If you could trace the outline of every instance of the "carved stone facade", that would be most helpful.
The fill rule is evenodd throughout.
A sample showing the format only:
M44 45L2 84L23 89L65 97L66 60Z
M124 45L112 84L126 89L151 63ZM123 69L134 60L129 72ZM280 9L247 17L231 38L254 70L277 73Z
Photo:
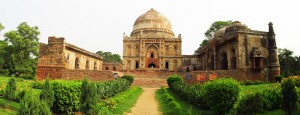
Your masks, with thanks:
M258 75L260 78L257 79L265 79L273 80L275 75L280 75L280 69L277 51L275 36L272 23L269 23L269 32L251 30L246 26L237 21L231 25L227 27L221 29L216 32L213 38L210 38L207 46L201 49L199 56L200 65L196 68L203 71L226 70L239 70L240 77L247 76L254 74Z
M102 70L102 65L103 61L102 57L96 54L90 52L68 43L66 43L64 38L60 38L52 37L52 36L48 38L48 44L45 44L41 43L40 45L38 61L37 68L37 79L43 79L48 76L53 79L58 79L56 78L65 79L81 79L85 76L88 76L92 78L90 79L100 80L111 79L113 73L108 71L99 71Z
M161 70L178 71L182 65L181 44L181 37L180 33L176 38L172 30L170 21L164 16L159 13L153 9L152 9L137 18L134 24L133 29L130 36L127 36L124 32L123 41L123 65L124 63L123 69L128 71L133 70L148 70L152 69L157 70Z

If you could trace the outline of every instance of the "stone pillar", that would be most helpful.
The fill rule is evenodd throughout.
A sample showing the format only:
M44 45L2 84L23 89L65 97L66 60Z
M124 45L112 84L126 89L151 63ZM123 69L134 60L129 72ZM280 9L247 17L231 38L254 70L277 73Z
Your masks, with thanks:
M277 51L277 49L275 35L272 22L270 22L269 25L268 39L268 43L269 57L268 56L269 60L269 66L268 64L269 70L269 80L271 81L275 81L274 78L276 75L280 75L280 67Z

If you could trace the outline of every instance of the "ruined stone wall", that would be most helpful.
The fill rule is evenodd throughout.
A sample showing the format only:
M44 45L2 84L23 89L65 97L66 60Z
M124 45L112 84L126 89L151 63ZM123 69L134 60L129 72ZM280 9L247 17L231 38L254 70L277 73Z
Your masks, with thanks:
M52 79L83 79L85 75L86 76L90 76L92 80L111 80L113 75L112 72L106 71L99 71L102 70L102 57L90 52L73 45L66 43L64 38L60 38L52 37L52 36L48 38L48 44L45 44L41 43L40 45L38 61L36 78L39 80L43 80L44 79L48 76Z
M123 64L118 63L114 63L104 62L102 65L102 70L118 71L122 70Z

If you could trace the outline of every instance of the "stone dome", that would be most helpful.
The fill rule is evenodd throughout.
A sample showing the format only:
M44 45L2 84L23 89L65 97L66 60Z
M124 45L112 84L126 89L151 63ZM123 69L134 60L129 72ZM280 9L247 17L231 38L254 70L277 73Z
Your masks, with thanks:
M242 24L240 24L242 23L238 21L234 21L230 26L226 28L225 33L228 33L236 31L244 30L248 30L248 27L246 25Z
M173 33L170 21L164 16L155 10L154 9L150 9L150 10L138 17L135 22L133 26L133 31L131 32L131 36L138 36L142 34L154 34L159 35L174 36L174 33Z
M214 39L217 39L223 36L224 36L225 32L225 31L227 27L224 27L216 31L214 35Z

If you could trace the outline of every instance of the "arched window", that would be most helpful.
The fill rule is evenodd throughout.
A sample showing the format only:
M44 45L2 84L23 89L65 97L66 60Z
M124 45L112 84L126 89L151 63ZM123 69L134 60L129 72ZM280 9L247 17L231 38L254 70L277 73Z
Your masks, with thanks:
M76 57L75 62L75 69L80 69L80 62L79 57Z
M113 71L116 71L117 70L116 67L113 67Z
M109 67L105 67L105 70L109 70Z
M97 65L96 67L97 63L95 61L94 64L94 70L97 70Z
M154 58L154 54L152 52L151 54L151 58Z
M225 52L220 56L222 56L221 60L222 58L221 63L221 69L224 70L228 70L228 64L227 53Z
M86 70L89 70L89 60L87 60L86 63Z

